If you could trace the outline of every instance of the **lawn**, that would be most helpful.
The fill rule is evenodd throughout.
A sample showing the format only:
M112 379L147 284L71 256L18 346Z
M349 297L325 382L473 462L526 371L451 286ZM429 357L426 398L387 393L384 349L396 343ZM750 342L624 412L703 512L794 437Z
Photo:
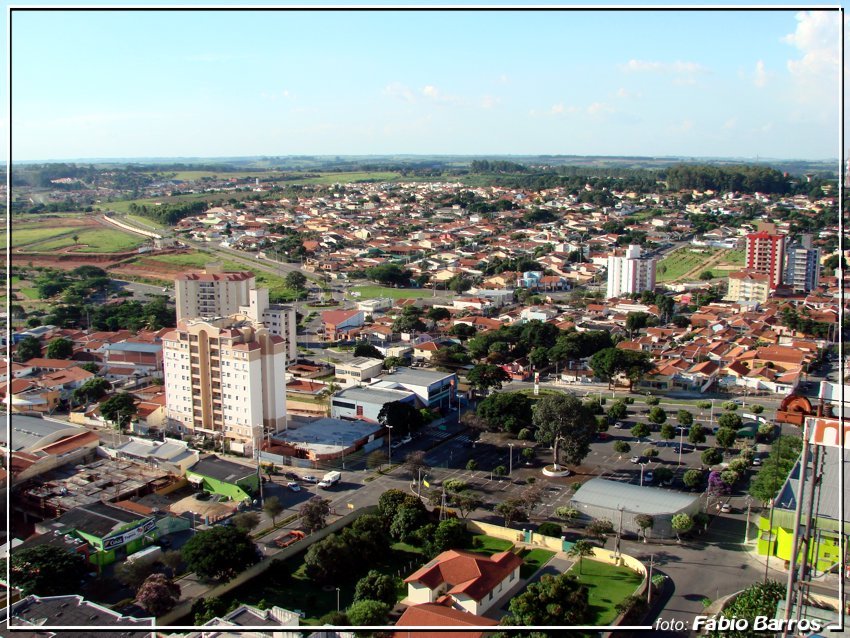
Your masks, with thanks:
M480 535L469 535L467 547L461 548L468 551L489 555L488 556L496 553L510 550L514 547L513 543L507 540L501 539L479 534Z
M313 583L305 574L304 553L301 553L278 565L272 567L245 586L231 593L229 597L237 599L242 603L255 605L262 600L269 606L275 605L292 610L298 610L304 613L303 624L318 625L322 616L336 610L337 596L335 587L324 588ZM386 561L378 564L363 565L362 573L353 573L347 581L341 580L336 584L340 587L339 598L340 609L344 610L353 603L354 584L370 569L402 578L416 570L422 563L422 556L418 553L405 551L393 548L388 552ZM399 601L408 593L402 583L397 592Z
M407 298L423 298L433 296L433 291L429 289L412 288L395 288L376 285L355 286L350 290L360 293L360 299L372 299L382 297L394 299Z
M72 232L48 241L41 242L30 246L31 250L46 251L69 247L75 244L73 234L77 235L77 244L86 245L76 250L79 252L107 253L122 252L131 250L143 244L146 240L141 237L118 230L105 228L91 228L76 232Z
M579 574L578 562L570 569L569 573L575 576L580 582L588 587L589 593L589 604L596 613L595 624L600 625L610 624L617 616L616 605L634 593L642 581L642 577L636 572L624 567L619 567L603 562L586 558L581 561L581 574Z
M163 255L159 255L155 257L147 257L145 261L153 261L188 268L204 268L206 264L216 261L214 256L205 253L197 252L191 252L189 253L184 253Z
M538 548L533 549L523 549L518 555L523 559L523 563L520 569L520 577L524 579L528 579L549 561L556 553L549 550Z
M75 232L75 228L66 226L60 227L51 227L46 224L38 223L40 224L28 224L25 226L14 226L12 230L12 247L21 247L38 242L60 237L64 235L68 235L68 245L74 243L69 239ZM0 233L0 244L5 245L6 241L6 232Z
M143 229L152 230L161 230L167 227L149 218L128 213L125 216L127 221L132 225L138 226Z
M676 280L689 271L706 262L713 256L716 251L709 249L702 253L693 252L691 248L680 248L669 255L660 262L656 277L658 282Z
M393 181L401 175L395 172L341 172L339 173L333 173L323 174L317 177L309 177L299 178L290 173L290 177L294 177L294 179L286 179L287 182L302 184L313 184L326 185L351 183L371 181L374 182L382 182ZM311 176L316 174L310 171Z

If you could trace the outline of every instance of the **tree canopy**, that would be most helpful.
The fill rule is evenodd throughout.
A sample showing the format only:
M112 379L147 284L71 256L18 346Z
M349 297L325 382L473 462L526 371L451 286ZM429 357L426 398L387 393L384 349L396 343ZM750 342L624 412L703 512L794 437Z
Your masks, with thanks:
M590 624L596 613L589 607L587 587L580 584L574 576L567 574L555 576L545 574L538 582L530 584L522 594L511 599L509 606L509 614L502 620L502 624L513 625L581 625Z
M198 531L182 548L182 554L189 570L194 572L201 580L228 579L258 561L257 551L254 544L245 532L232 526L217 526L207 530Z
M486 421L488 428L494 431L502 431L517 434L521 429L530 426L532 418L532 403L528 396L519 392L498 392L490 395L480 402L476 411L477 415Z
M568 464L580 464L590 451L590 444L596 436L596 425L595 420L589 409L575 396L563 394L553 394L545 396L537 402L533 409L533 422L536 427L535 438L541 444L554 446L555 464L559 462L559 450Z
M400 438L406 434L415 431L420 428L423 423L423 417L419 410L413 405L409 403L400 401L395 401L384 404L378 414L378 420L380 424L386 427L392 428L392 433Z
M35 594L41 596L47 596L78 593L81 580L89 570L86 560L83 556L53 545L38 545L34 547L12 551L10 561L11 582L26 595ZM6 570L6 559L0 561L3 574Z

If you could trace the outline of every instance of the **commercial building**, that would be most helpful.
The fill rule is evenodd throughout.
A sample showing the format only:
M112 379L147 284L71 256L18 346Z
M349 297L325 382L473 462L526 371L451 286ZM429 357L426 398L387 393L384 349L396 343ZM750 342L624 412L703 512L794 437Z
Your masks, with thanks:
M403 389L414 393L420 406L440 410L450 409L457 406L456 390L458 381L456 374L429 370L400 367L376 381L371 387L386 389Z
M776 289L783 281L783 270L785 266L785 251L786 235L777 232L775 224L767 223L759 223L757 232L748 234L746 238L746 247L745 251L746 261L745 267L754 272L768 275L770 290Z
M574 494L569 505L578 510L583 520L606 519L612 522L617 529L636 534L640 533L640 528L635 520L638 515L645 514L653 517L653 524L649 533L650 537L664 539L676 536L670 520L677 514L684 513L692 516L700 511L699 496L648 486L639 486L633 484L599 478L594 478L583 484L580 490Z
M259 490L259 476L256 468L229 461L215 456L210 456L200 460L186 471L186 476L190 483L206 491L223 496L234 501L250 500Z
M30 595L14 603L8 609L8 624L19 629L11 635L30 636L47 636L66 635L45 631L41 626L80 627L117 627L114 631L95 634L108 638L116 638L120 636L128 638L149 638L153 633L156 619L152 617L141 618L132 616L126 616L76 595L45 596ZM83 635L88 632L81 631L69 635ZM6 620L6 607L0 619ZM32 627L32 633L25 631L25 627Z
M357 386L369 381L380 374L383 369L383 360L367 357L355 357L349 361L336 364L335 369L335 375L344 386Z
M331 400L331 408L330 417L335 418L360 419L376 422L378 421L378 415L385 404L393 402L416 404L416 396L412 391L397 389L380 388L373 386L349 388L336 393Z
M272 334L261 324L241 314L228 318L181 321L176 329L162 336L163 343L167 423L170 430L230 441L231 449L241 452L264 432L276 432L284 428L286 423L285 371L286 365L286 344L282 337Z
M746 269L742 270L730 273L728 279L728 288L727 293L724 299L738 303L753 302L761 304L766 303L770 295L770 279L769 275Z
M202 317L215 317L232 315L238 311L240 306L247 305L249 301L249 291L256 288L256 276L250 271L224 272L220 263L207 264L202 273L185 273L178 276L175 280L176 308L177 321Z
M608 256L607 271L607 298L613 298L647 290L651 291L655 289L656 273L656 259L642 256L641 246L635 245L629 245L625 251Z
M801 236L800 242L792 244L787 247L787 251L784 279L784 283L791 287L795 292L808 292L815 289L818 283L820 267L820 249L812 247L812 237L809 233Z

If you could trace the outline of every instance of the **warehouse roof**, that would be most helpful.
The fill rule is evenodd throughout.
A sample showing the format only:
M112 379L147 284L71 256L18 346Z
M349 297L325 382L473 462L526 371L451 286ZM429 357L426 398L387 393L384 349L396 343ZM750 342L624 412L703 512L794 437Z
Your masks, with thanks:
M698 496L650 486L640 486L628 483L599 478L595 478L584 483L571 499L572 505L581 511L582 504L609 508L615 510L622 508L627 512L652 515L676 514L692 505Z

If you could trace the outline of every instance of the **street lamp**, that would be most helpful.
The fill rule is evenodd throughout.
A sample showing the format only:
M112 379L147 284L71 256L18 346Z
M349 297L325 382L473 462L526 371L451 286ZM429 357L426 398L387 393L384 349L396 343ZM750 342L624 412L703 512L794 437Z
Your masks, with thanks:
M337 612L341 611L340 610L340 588L336 586L337 604Z
M394 427L390 425L386 425L386 428L388 432L388 465L392 466L391 465L391 452L392 448L391 443L391 432L393 428Z
M509 448L509 471L508 475L511 476L512 472L512 468L513 452L514 443L510 443L508 444Z
M643 486L644 476L644 469L646 464L644 463L640 463L640 486Z

